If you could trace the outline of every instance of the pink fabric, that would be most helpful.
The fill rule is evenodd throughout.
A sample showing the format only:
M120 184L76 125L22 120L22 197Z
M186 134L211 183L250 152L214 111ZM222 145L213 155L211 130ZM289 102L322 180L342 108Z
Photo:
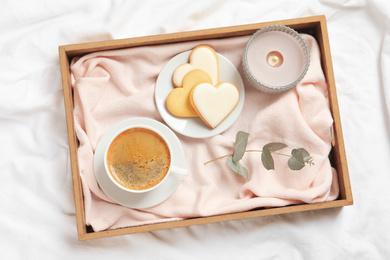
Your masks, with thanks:
M154 89L157 76L165 64L178 53L189 50L202 43L212 46L216 51L229 59L239 70L242 76L241 59L249 36L124 49L112 51L97 52L74 59L71 66L74 91L74 109L75 129L80 142L78 153L80 174L82 180L85 203L86 223L92 226L95 231L194 217L246 211L257 207L274 207L300 203L313 203L333 200L338 197L339 190L336 171L331 167L328 157L331 147L331 128L333 122L326 98L326 84L320 63L320 55L318 46L314 38L308 35L303 35L311 52L311 63L308 72L300 84L294 88L280 94L266 94L249 85L243 76L245 87L245 104L241 115L231 128L216 136L202 140L194 139L177 134L184 148L187 167L190 171L170 198L159 205L143 210L130 209L113 203L100 189L95 178L93 167L94 150L105 131L113 125L127 118L142 116L152 118L163 122L157 110L154 98ZM235 136L238 131L245 131L250 134L247 149L260 149L269 142L282 142L288 145L287 154L293 149L303 147L314 157L315 165L305 167L299 171L291 171L287 165L287 157L274 155L276 170L268 171L262 166L259 153L247 153L241 161L250 172L248 181L234 173L226 166L226 158L204 165L206 161L232 152Z

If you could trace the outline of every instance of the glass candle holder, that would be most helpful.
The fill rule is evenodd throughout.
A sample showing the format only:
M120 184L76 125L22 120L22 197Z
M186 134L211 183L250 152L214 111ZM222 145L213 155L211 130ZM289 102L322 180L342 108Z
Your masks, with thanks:
M261 29L254 34L247 43L243 59L243 63L244 73L248 80L254 87L267 92L280 92L291 88L301 81L308 69L310 61L310 54L306 43L300 35L294 30L288 27L279 25L272 25Z

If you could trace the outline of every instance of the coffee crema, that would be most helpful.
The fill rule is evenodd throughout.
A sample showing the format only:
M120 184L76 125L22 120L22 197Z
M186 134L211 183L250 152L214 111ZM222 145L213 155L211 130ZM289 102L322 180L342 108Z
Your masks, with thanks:
M126 188L133 190L145 190L153 187L162 181L167 174L170 166L171 156L168 146L162 137L153 131L145 128L133 128L124 131L115 138L108 149L107 156L107 165L111 175L117 183Z

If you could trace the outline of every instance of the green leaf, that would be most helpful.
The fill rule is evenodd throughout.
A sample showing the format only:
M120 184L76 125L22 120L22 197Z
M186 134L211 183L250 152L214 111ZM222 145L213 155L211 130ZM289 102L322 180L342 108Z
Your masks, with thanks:
M309 156L311 155L307 152L308 151L303 148L299 148L295 150L297 150L300 151L302 155L304 158Z
M264 146L266 147L271 151L269 152L274 152L282 149L286 147L287 147L287 145L282 143L278 143L272 142L274 143L270 143Z
M246 150L248 139L249 134L245 132L241 131L239 131L236 135L236 137L233 154L232 158L233 162L237 163L243 156Z
M304 156L301 150L299 149L293 149L291 153L292 157L288 160L288 165L291 170L298 170L302 169L305 165Z
M238 162L234 162L233 160L233 156L229 156L231 157L228 157L227 162L228 167L236 173L242 176L246 179L248 179L248 173L247 169Z
M308 152L308 151L303 148L299 148L296 150L298 150L302 153L303 159L305 163L310 161L310 160L314 158L311 156L310 155Z
M269 149L266 144L263 148L263 151L261 156L261 160L264 167L268 170L273 170L274 168L274 161L271 154L270 149Z

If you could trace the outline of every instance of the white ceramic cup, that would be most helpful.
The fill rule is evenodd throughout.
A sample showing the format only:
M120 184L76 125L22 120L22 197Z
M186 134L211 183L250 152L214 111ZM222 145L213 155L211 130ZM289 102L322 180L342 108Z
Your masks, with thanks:
M188 175L189 170L182 168L178 167L172 164L172 156L174 156L171 144L168 140L160 131L153 127L145 124L135 124L129 127L126 127L116 132L113 137L109 142L105 150L104 157L104 164L105 170L111 182L115 184L118 188L130 193L144 193L149 192L155 189L164 183L170 175L175 175L184 176ZM112 143L119 135L125 131L134 128L142 128L147 129L152 131L163 139L167 145L169 150L171 159L168 171L164 178L157 184L147 189L137 190L127 188L123 186L115 180L110 171L108 166L107 159L108 151Z

